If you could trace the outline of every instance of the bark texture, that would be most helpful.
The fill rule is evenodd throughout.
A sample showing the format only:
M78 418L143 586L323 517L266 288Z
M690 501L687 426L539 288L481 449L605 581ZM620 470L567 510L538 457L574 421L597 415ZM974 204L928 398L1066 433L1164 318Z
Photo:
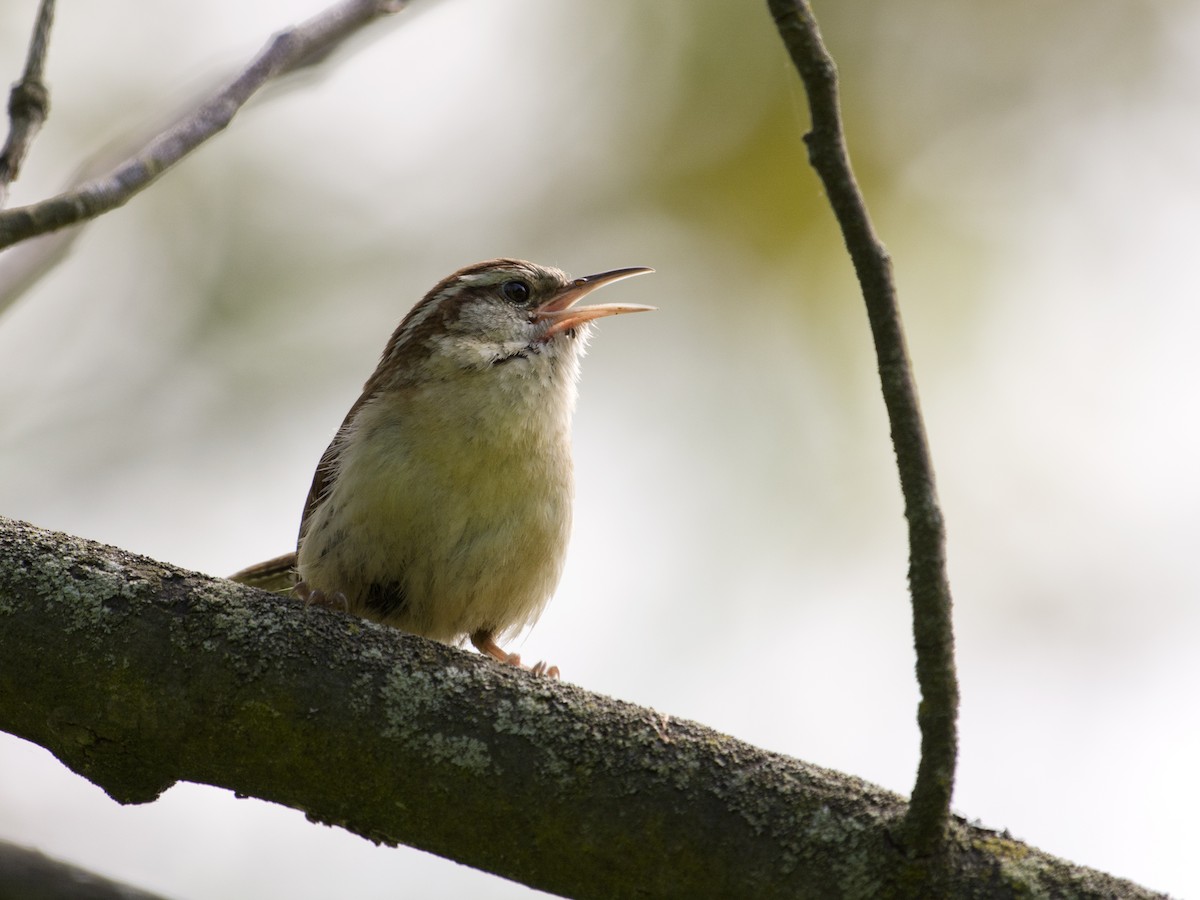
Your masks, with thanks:
M892 836L907 809L902 798L855 778L767 752L695 724L505 667L478 656L364 621L146 559L115 548L0 518L0 728L42 745L121 803L151 802L178 779L209 784L290 806L379 843L407 844L555 893L575 897L1091 897L1157 896L1126 882L1058 860L1000 834L955 821L949 861L935 870L902 854Z

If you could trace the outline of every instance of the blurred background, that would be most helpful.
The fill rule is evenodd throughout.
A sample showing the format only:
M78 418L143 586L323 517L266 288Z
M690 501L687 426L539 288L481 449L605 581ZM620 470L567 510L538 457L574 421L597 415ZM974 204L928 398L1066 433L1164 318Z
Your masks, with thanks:
M864 315L850 266L802 144L808 109L762 1L415 0L410 10L357 40L317 74L294 78L251 104L226 132L129 204L88 227L69 256L0 317L0 513L218 575L291 548L313 468L399 319L440 277L473 260L519 255L578 273L649 264L659 273L619 286L620 301L659 305L658 313L600 323L584 371L576 423L577 523L565 578L545 617L515 648L561 665L565 679L907 793L919 751L902 510ZM892 253L947 518L962 690L961 766L955 810L1061 856L1182 896L1200 896L1194 811L1200 800L1200 565L1199 293L1193 261L1200 223L1200 6L1186 2L850 2L816 6L841 73L850 147L880 233ZM0 836L174 898L524 897L530 890L410 849L384 849L286 810L209 787L181 784L149 806L121 808L37 746L0 735ZM247 61L273 31L321 9L325 0L110 2L60 8L49 54L52 114L14 191L14 206L57 193L84 159L150 131ZM29 0L0 10L0 81L18 77L36 4Z

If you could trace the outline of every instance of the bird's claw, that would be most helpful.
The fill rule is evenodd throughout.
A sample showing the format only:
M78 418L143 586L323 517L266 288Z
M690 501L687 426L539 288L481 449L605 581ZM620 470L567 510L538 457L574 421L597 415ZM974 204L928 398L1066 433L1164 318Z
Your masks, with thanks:
M535 675L556 679L560 679L560 669L556 666L550 665L544 661L540 661L531 666L524 665L519 654L507 654L503 662L528 671Z
M321 590L311 589L306 582L300 581L294 586L293 591L296 596L304 602L305 607L316 605L337 611L346 612L350 611L347 597L340 591L329 594Z
M540 661L529 669L533 674L557 680L560 678L560 671L558 667L553 665L549 665L544 661Z
M471 635L471 641L480 652L491 657L499 662L525 670L535 675L555 679L560 679L560 672L557 666L552 666L541 660L533 666L526 666L522 663L520 655L516 653L507 653L496 644L491 632L481 631Z

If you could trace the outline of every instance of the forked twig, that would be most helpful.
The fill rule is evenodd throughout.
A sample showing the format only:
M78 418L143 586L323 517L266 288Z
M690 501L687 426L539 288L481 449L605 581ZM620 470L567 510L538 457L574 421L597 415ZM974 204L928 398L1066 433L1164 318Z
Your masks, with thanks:
M0 212L0 250L36 235L47 233L100 215L124 204L192 150L227 126L239 109L267 82L323 60L342 41L376 19L396 12L407 5L408 0L344 0L301 24L276 34L238 77L150 141L143 149L108 172L60 195L35 204Z

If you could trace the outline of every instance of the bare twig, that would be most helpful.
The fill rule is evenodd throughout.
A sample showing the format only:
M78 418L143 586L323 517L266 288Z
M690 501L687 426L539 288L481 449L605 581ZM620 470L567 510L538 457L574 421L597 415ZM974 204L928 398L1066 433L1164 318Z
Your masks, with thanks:
M860 282L875 345L882 388L904 497L910 547L909 581L912 600L917 674L922 696L918 716L922 736L920 765L902 831L906 846L920 856L935 854L943 842L954 781L957 747L958 688L954 662L951 595L946 575L944 524L936 493L934 472L898 307L890 258L873 229L866 206L852 171L841 123L835 65L824 45L808 0L768 0L770 11L803 82L811 110L812 129L805 137L811 163L823 182Z
M376 19L396 12L405 7L409 0L344 0L305 22L276 34L242 73L229 84L150 141L144 148L106 174L59 195L38 203L0 213L0 250L35 235L47 233L100 215L122 205L195 148L225 128L242 106L269 81L319 62L348 37Z
M6 204L9 185L17 178L23 161L49 110L49 93L43 81L44 66L55 5L54 0L42 0L31 38L25 68L21 78L12 87L8 107L10 130L4 146L0 153L0 209Z

